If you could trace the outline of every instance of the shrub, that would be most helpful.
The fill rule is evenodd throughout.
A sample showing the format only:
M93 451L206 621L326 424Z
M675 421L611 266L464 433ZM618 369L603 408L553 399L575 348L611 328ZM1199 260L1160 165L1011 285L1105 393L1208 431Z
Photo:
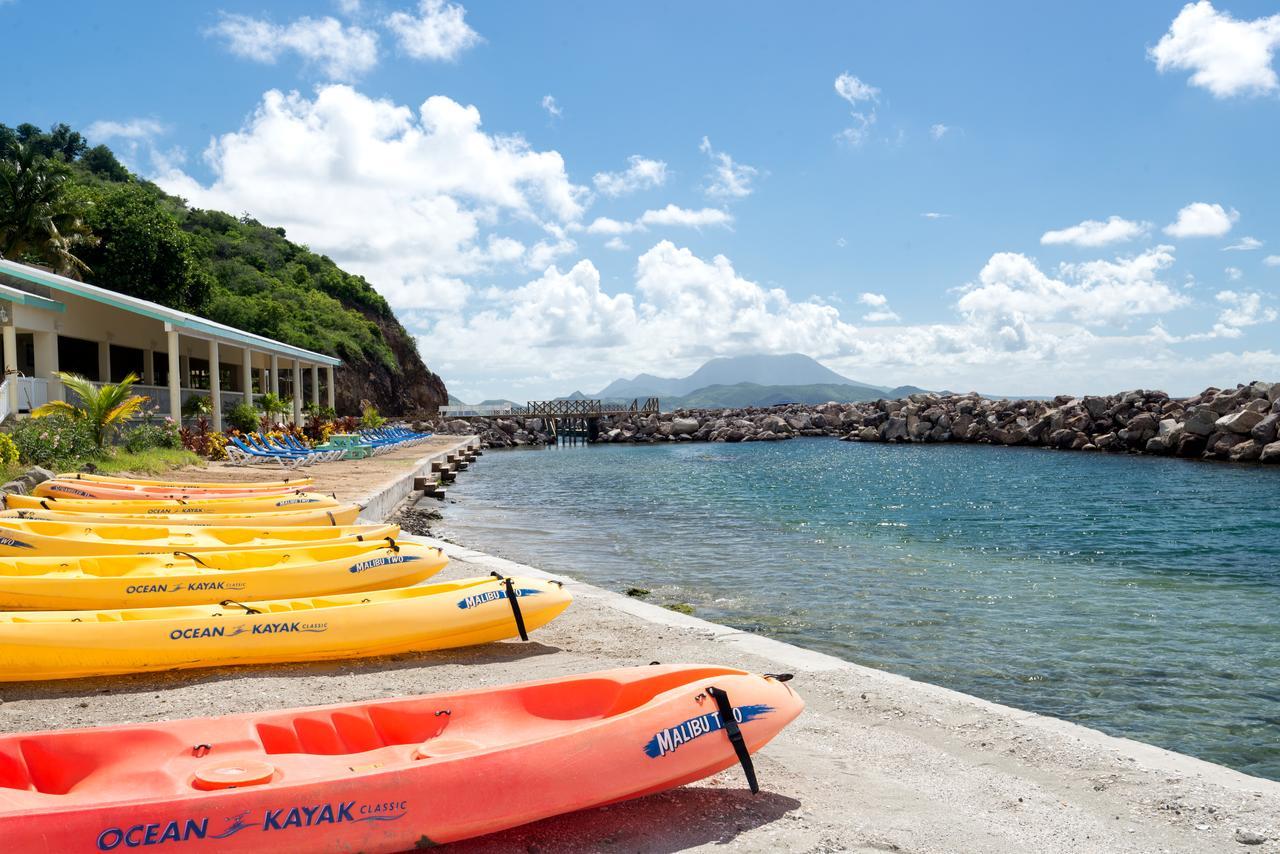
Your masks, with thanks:
M13 440L8 434L0 433L0 465L7 466L14 466L18 461L20 456L18 447Z
M124 446L129 452L135 453L152 448L160 448L177 449L182 447L182 441L177 426L167 419L157 423L145 423L125 433Z
M74 420L64 415L54 414L37 419L33 418L20 421L13 428L11 437L19 453L19 460L24 463L46 467L57 467L61 463L77 462L94 456L98 450L94 430L88 422L83 420Z
M224 459L226 455L225 450L227 439L225 435L211 431L208 419L202 416L198 418L192 426L181 428L180 433L182 447L210 460Z
M360 421L360 425L364 428L369 429L375 429L381 427L386 423L387 419L380 415L376 407L371 404L368 404L364 407Z
M200 394L192 394L182 405L182 414L185 419L195 419L209 414L212 410L212 405L209 396Z
M259 427L259 412L254 406L246 402L240 402L231 408L224 418L227 426L242 433L250 433L256 431Z

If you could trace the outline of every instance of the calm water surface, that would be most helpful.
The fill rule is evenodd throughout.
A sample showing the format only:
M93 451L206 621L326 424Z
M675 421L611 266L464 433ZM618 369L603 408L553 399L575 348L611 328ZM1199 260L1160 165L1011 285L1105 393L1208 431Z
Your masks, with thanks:
M1253 774L1280 780L1280 469L973 446L887 446L814 439L737 445L611 446L487 453L451 491L440 533L461 543L614 589L649 587L654 601L691 603L699 616L1004 703L1064 718L1222 763Z

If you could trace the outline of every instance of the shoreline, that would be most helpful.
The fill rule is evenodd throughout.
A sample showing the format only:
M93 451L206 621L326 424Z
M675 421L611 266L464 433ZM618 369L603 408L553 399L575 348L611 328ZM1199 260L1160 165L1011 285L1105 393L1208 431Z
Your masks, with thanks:
M450 651L326 663L227 668L0 687L0 727L10 732L223 714L488 686L660 660L720 663L759 672L790 671L809 708L756 758L763 793L751 797L736 767L699 783L642 799L562 816L451 847L465 852L615 850L670 852L686 850L988 852L1280 851L1280 784L1184 755L946 689L693 617L455 544L421 538L443 547L452 560L438 580L500 572L565 579L576 601L559 619L533 634L532 639ZM407 509L415 476L435 458L475 442L474 437L443 437L433 448L361 468L359 464L315 466L318 487L367 504L366 514ZM272 477L275 471L222 468L190 473L195 479ZM1269 841L1245 849L1236 834Z

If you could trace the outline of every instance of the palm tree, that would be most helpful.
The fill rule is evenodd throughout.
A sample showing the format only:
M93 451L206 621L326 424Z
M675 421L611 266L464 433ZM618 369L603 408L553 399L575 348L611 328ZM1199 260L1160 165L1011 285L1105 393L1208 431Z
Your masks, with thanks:
M259 402L259 407L267 416L273 425L277 423L277 419L272 417L278 414L282 415L289 410L290 406L282 397L272 392L268 392L262 396Z
M122 424L146 402L147 398L130 394L132 386L138 379L137 375L131 373L119 383L98 385L79 375L59 372L55 374L62 384L79 398L80 406L64 401L50 401L31 412L33 418L55 415L65 415L76 421L83 421L89 425L98 448L103 449L111 432Z
M71 173L67 165L42 155L31 144L13 143L0 161L0 256L16 259L29 258L49 264L57 273L78 278L90 268L73 254L76 247L96 244L96 239L81 219L75 202L67 193L67 182Z

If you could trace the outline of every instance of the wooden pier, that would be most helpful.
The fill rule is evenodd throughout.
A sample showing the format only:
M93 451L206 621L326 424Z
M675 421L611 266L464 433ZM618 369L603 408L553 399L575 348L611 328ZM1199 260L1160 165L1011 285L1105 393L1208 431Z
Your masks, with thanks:
M547 422L548 431L557 443L572 444L594 442L599 438L599 420L603 417L613 417L660 413L659 398L651 397L642 401L637 398L629 402L592 399L559 399L540 401L530 401L524 406L504 407L500 410L472 408L453 412L442 411L443 416L450 419L499 418L506 417L527 419L538 418ZM451 473L455 474L458 469L454 468Z

